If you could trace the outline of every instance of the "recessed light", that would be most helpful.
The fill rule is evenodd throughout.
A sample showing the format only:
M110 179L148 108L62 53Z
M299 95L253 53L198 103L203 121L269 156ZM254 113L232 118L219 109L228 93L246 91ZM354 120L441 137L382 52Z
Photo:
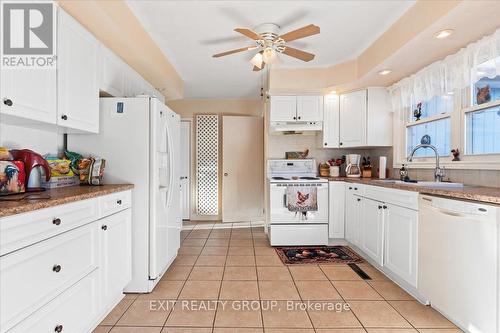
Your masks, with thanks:
M444 30L439 31L434 34L434 37L438 39L443 39L448 37L455 31L451 29L446 29Z
M377 73L380 75L387 75L391 73L392 71L388 69L385 69L380 71Z

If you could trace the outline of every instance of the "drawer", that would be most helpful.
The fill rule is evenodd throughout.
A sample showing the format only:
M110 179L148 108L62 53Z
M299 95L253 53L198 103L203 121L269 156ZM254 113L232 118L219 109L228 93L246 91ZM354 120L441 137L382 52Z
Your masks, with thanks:
M128 208L131 207L131 190L113 193L105 196L99 197L99 217L101 218L115 213Z
M98 200L94 198L90 199L52 207L6 217L0 219L0 256L14 251L86 224L98 219Z
M350 194L348 193L359 195L363 195L365 191L365 185L358 183L356 183L346 182L346 194Z
M269 235L270 237L270 244L273 246L294 246L317 245L328 245L328 224L317 224L315 225L270 225Z
M90 332L93 325L99 314L98 299L98 272L94 271L82 279L37 311L24 320L19 324L7 332L12 333L41 332L55 332L60 328L62 333L83 333Z
M1 277L0 292L0 327L8 328L16 324L41 307L69 287L97 268L99 248L98 231L98 223L96 222L81 227L4 256L0 258L0 273Z
M379 201L391 204L416 210L418 210L418 192L408 191L396 189L387 188L375 186L365 186L364 195L365 197Z

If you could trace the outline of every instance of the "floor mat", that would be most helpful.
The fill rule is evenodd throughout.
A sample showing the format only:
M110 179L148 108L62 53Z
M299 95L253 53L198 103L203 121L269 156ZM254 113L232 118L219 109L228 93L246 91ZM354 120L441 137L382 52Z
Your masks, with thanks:
M326 264L330 263L341 264L360 263L364 261L360 256L355 253L352 249L346 246L304 246L302 247L276 247L275 249L283 263L287 265L302 264Z

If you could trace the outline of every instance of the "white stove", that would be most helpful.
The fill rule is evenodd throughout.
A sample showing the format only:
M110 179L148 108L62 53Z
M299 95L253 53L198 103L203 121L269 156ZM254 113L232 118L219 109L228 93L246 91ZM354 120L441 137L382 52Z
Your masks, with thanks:
M273 159L267 161L267 171L269 191L269 218L268 222L270 243L274 246L326 245L328 244L328 180L316 176L317 165L315 159L293 160ZM301 199L310 200L306 203L294 201ZM301 207L301 203L308 208Z

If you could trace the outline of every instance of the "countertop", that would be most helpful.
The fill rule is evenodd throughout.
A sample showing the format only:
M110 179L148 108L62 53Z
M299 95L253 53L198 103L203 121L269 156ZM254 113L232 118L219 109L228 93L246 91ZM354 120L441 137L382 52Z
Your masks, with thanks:
M411 183L405 184L389 183L385 183L375 178L358 178L336 177L321 177L326 178L331 181L342 181L383 187L418 192L422 194L434 195L456 199L469 200L494 204L500 204L500 188L492 187L470 186L464 185L464 187L456 188L437 188L413 185Z
M47 190L43 192L5 196L9 201L4 201L0 199L0 218L3 217L32 211L81 200L83 200L105 195L116 192L128 190L133 188L133 184L118 184L110 185L92 186L73 186ZM14 201L10 201L11 199L20 198L20 199L28 194L30 196L20 200Z

